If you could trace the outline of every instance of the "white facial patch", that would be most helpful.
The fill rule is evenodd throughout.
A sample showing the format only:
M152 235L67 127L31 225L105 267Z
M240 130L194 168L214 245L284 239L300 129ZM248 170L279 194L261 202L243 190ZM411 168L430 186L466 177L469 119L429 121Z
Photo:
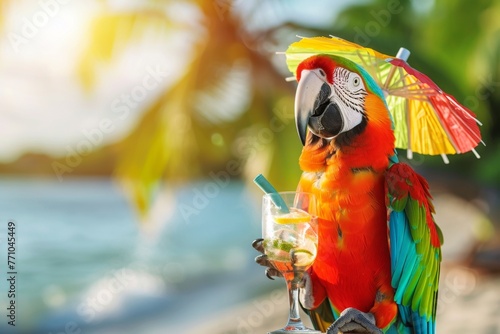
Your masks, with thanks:
M343 126L341 132L345 132L350 130L361 123L363 118L363 114L360 112L354 111L350 108L345 105L342 101L337 100L338 105L344 121Z
M362 78L358 74L341 67L337 67L334 72L334 82L331 99L338 105L344 122L341 132L345 132L351 130L362 122L364 115L365 98L367 94Z

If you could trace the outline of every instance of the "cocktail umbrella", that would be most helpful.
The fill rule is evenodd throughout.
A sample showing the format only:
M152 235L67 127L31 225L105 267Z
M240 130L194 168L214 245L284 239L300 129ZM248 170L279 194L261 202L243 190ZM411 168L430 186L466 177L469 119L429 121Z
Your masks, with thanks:
M299 41L291 44L285 53L288 67L291 72L295 74L298 64L303 60L313 55L320 54L328 54L344 57L362 66L377 82L384 92L394 123L397 148L407 149L408 158L412 158L413 152L429 155L441 155L444 161L448 164L447 154L465 153L471 151L479 158L479 154L473 149L482 141L478 124L481 125L473 112L461 104L452 96L442 91L430 78L409 66L406 61L410 53L402 47L395 58L337 37L331 36L330 38L322 37L303 38Z

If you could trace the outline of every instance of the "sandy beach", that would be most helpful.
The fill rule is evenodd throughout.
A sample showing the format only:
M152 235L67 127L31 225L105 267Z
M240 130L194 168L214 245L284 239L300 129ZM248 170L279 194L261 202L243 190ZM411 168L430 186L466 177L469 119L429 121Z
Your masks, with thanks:
M500 278L478 277L469 270L464 268L453 268L445 273L444 283L441 288L440 304L437 319L437 332L441 334L471 333L480 334L491 334L500 333ZM283 327L287 317L287 303L281 290L274 290L270 296L259 298L235 308L223 315L210 321L195 326L186 333L190 334L200 333L223 334L261 334ZM282 297L279 303L275 303L272 294ZM308 323L308 318L304 315L303 320ZM448 285L454 281L456 285Z

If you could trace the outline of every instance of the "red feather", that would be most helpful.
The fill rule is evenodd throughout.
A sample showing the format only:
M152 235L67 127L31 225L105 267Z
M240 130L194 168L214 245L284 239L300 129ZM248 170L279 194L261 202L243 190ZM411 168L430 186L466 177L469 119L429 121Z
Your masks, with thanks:
M392 192L398 200L408 196L418 201L420 205L425 207L426 215L426 222L431 234L431 243L435 248L440 247L441 244L437 230L436 225L432 216L434 209L431 202L432 197L429 191L429 187L427 181L420 175L415 172L409 165L403 163L399 163L392 166L389 170L388 175L390 175L388 182Z
M304 172L300 182L300 190L314 192L319 199L319 242L318 255L311 272L314 278L314 298L317 307L327 296L339 313L347 307L354 307L364 312L371 312L376 316L377 326L384 328L395 319L397 312L391 280L390 259L387 232L387 209L385 201L385 172L389 164L389 158L394 152L394 137L391 127L391 122L384 102L377 95L369 94L365 98L368 122L363 132L354 138L348 147L337 147L334 139L330 141L318 138L309 133L307 143L303 150L300 160L301 167Z

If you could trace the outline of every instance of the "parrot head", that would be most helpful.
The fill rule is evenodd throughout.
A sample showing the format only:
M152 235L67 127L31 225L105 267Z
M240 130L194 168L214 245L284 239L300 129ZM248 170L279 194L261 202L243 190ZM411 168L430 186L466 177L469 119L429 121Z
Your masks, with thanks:
M305 145L307 128L316 136L327 139L331 139L343 134L347 134L351 137L362 132L366 126L370 115L367 114L366 97L373 94L384 100L382 90L365 70L356 64L344 58L328 55L316 55L306 59L299 64L296 74L298 85L295 98L295 118L298 133L303 145Z

